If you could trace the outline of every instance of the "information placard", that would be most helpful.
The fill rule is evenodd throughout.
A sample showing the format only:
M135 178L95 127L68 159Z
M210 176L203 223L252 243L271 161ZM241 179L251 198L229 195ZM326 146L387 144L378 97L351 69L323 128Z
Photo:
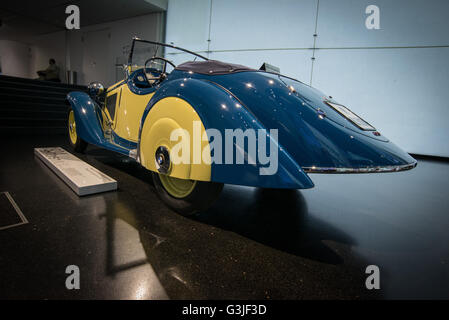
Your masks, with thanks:
M108 176L60 147L51 147L47 148L35 148L35 154L78 195L81 196L103 192L117 189L117 181Z

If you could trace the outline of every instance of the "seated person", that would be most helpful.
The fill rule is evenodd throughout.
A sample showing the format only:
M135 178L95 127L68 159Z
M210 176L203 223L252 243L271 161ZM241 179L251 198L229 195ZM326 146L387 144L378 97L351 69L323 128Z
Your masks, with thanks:
M59 68L56 64L55 60L52 57L49 61L49 66L44 70L36 71L39 76L38 80L44 80L48 81L61 82L59 76Z

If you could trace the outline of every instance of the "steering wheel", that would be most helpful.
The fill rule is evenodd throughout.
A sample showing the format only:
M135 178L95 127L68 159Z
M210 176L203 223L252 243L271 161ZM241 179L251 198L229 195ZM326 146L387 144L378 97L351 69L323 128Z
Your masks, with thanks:
M167 76L166 71L167 63L176 68L176 65L175 65L170 61L164 58L160 57L154 57L147 59L144 65L144 74L150 84L150 81L154 81L153 84L158 84L164 80ZM156 60L160 60L164 62L162 71L160 73L158 77L148 77L149 69L146 65L150 63L151 62Z

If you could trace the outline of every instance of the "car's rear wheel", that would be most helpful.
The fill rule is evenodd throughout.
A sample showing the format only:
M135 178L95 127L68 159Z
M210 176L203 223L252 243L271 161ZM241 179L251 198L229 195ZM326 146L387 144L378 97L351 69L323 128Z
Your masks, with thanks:
M175 178L170 176L154 172L152 172L152 177L158 196L172 209L181 214L187 216L208 209L218 197L223 187L223 184L219 183L199 181Z
M79 152L84 152L88 144L83 140L80 138L77 132L74 112L72 108L70 108L68 114L68 132L69 142L74 151Z

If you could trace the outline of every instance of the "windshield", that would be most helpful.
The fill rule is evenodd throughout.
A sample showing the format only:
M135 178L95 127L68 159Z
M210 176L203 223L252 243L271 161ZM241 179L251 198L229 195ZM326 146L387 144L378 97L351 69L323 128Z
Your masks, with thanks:
M135 42L133 48L131 64L130 66L132 71L143 68L147 60L152 57L157 56L163 56L163 49L159 46L152 44L141 42ZM152 61L155 63L162 64L158 61ZM147 67L158 67L156 66L152 66L148 65Z
M184 56L186 56L186 60L192 60L199 59L208 60L208 59L200 55L185 49L176 47L172 45L150 41L137 39L133 39L133 42L128 62L128 67L129 73L144 67L147 60L153 57L164 57L168 48L170 53L175 52L181 53ZM152 68L161 71L163 67L163 62L159 60L154 60L147 64L147 68ZM171 61L173 57L172 54L168 54L167 59Z

